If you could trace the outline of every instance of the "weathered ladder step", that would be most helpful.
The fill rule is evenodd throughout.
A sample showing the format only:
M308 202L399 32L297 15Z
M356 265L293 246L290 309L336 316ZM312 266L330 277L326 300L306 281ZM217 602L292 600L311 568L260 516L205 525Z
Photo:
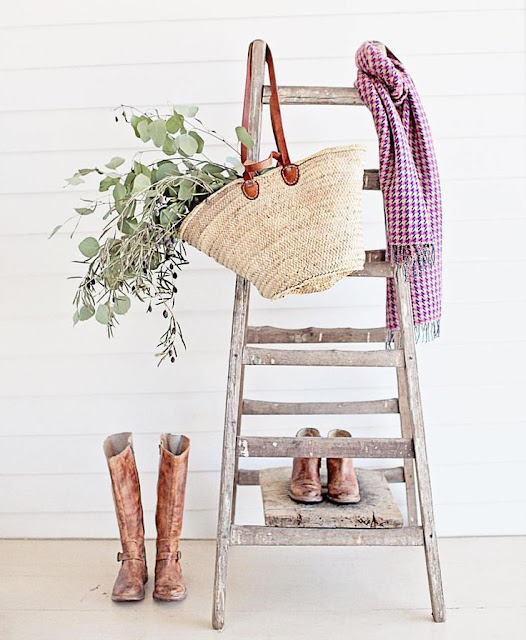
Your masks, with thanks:
M286 458L301 457L324 457L375 458L414 458L414 451L413 440L409 438L359 438L317 437L313 438L303 437L273 437L251 436L238 436L236 440L238 454L242 457L282 457Z
M424 542L422 527L405 527L401 529L344 529L296 528L284 528L253 525L232 525L230 532L230 542L234 545L249 545L262 546L266 545L295 546L345 546L349 545L362 546L421 546Z
M391 399L363 401L335 402L276 402L246 399L243 400L242 411L244 415L359 415L382 414L399 414L399 403L397 398Z
M359 106L364 104L359 95L357 89L350 87L305 86L278 86L278 93L281 104L336 105L346 105ZM263 85L263 103L268 105L270 97L270 87L267 85Z
M404 363L404 355L401 349L361 351L323 350L270 349L257 347L244 347L242 363L248 365L310 366L379 367L402 367Z
M347 343L386 343L387 332L385 328L329 328L309 327L293 329L268 326L248 326L246 344L294 343L296 344Z

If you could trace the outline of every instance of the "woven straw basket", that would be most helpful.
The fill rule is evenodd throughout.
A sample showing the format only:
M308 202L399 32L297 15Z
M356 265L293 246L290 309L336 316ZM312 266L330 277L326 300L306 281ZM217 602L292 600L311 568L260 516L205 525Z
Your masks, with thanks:
M352 272L363 268L364 254L362 235L362 199L364 146L353 145L326 149L295 164L300 173L296 184L284 184L280 166L257 177L259 191L256 199L245 198L241 191L244 179L234 181L197 206L184 220L180 229L180 237L237 274L249 280L264 298L278 299L292 293L299 294L319 292L329 288L340 279Z

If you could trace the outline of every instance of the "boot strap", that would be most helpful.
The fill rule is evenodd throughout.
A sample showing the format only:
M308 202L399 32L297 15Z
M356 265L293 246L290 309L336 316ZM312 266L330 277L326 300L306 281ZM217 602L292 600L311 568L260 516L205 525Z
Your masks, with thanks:
M118 562L122 562L128 560L133 560L144 561L144 558L139 556L140 555L131 554L123 552L118 552L117 555L117 560Z
M158 552L156 556L156 560L174 560L178 562L181 558L181 551L179 550L176 552Z

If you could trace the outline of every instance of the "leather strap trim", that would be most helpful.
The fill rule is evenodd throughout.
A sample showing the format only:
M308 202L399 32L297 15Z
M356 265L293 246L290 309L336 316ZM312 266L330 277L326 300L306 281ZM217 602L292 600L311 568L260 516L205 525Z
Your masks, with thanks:
M297 183L299 178L299 171L296 166L291 164L283 128L278 91L273 60L269 47L265 44L265 61L268 67L271 92L269 102L272 127L278 152L273 151L267 159L256 162L248 162L248 148L241 143L241 161L245 166L244 176L245 183L242 187L243 194L250 199L256 199L259 194L259 184L256 191L252 184L245 186L248 181L254 182L254 177L257 172L272 165L273 160L289 171L281 173L286 184L292 185ZM252 52L254 43L250 43L248 53L242 124L248 132L249 126L249 117L252 89ZM296 173L291 173L288 167L296 167Z
M274 66L272 55L268 45L265 48L265 60L268 67L271 92L269 101L272 126L276 144L284 165L290 164L290 160L284 134ZM248 131L252 84L252 57L253 43L251 43L248 52L243 114L242 123L243 127ZM247 161L248 151L246 146L241 143L241 161L243 164Z
M282 166L281 173L284 181L287 185L292 186L298 183L300 174L299 167L293 164Z
M177 562L181 559L181 555L182 555L180 550L176 551L178 552L158 552L156 556L156 561L161 560L174 560Z
M244 182L241 186L242 192L247 199L251 200L255 200L259 195L259 183L253 179L249 179Z

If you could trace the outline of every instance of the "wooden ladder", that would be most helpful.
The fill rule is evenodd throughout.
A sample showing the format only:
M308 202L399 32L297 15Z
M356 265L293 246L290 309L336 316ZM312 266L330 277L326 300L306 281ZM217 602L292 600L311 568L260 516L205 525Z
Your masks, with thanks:
M360 351L329 350L275 349L251 346L255 344L290 343L385 343L386 329L323 328L287 329L248 326L250 283L238 275L236 282L227 388L217 540L213 611L213 628L222 630L224 623L228 554L231 545L355 545L424 546L433 618L437 622L445 621L445 611L419 385L410 290L407 282L399 270L395 274L383 251L367 251L364 269L351 276L395 278L400 327L397 333L395 348ZM388 482L405 482L407 505L407 525L401 528L369 529L275 527L235 524L235 513L237 485L259 485L259 471L239 469L239 457L318 457L403 458L403 466L384 470ZM279 403L243 399L244 367L260 365L388 367L397 368L398 399L361 402ZM400 414L401 438L311 438L241 436L241 414L289 414L318 415L387 413ZM257 160L259 154L262 108L269 100L269 87L264 86L265 60L265 43L260 40L254 42L252 62L252 89L249 128L255 142L248 159ZM281 104L348 105L364 105L354 88L279 86ZM378 171L365 171L363 189L379 189ZM417 521L417 485L421 524Z

